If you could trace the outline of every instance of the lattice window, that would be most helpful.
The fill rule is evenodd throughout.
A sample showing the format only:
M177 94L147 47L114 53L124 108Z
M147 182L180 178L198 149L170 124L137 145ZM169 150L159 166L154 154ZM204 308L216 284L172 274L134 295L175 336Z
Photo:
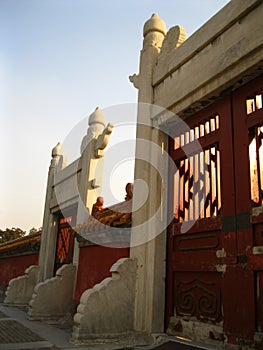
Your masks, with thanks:
M246 102L246 107L247 115L248 115L260 109L262 109L263 98L262 93L259 93L252 97L247 99Z
M185 221L216 216L220 213L221 205L220 178L220 155L218 139L219 119L219 115L215 115L206 120L203 120L186 131L175 137L174 142L175 155L174 159L178 170L174 175L174 214L176 221L180 222Z
M212 116L207 120L199 122L198 124L191 128L188 128L188 130L176 137L175 136L174 143L174 148L177 149L186 145L205 136L218 129L219 129L219 115L215 114L217 115Z
M250 170L250 178L251 198L253 206L263 206L263 126L257 126L249 129L249 133L250 143L249 148Z
M263 101L263 87L246 99L246 112L248 116L248 123L250 123L249 134L249 151L250 173L250 186L252 206L263 206L263 136L262 115L259 119L254 119L261 115L257 113L262 113Z
M71 235L72 235L70 227L64 227L66 228L61 228L61 229L58 236L57 249L57 257L61 263L62 262L65 261L68 255L70 247Z
M61 214L59 218L59 223L57 240L56 257L56 262L60 264L65 263L69 263L71 258L72 251L74 242L74 237L72 231L71 226L75 224L75 212L74 215L65 216L65 217Z

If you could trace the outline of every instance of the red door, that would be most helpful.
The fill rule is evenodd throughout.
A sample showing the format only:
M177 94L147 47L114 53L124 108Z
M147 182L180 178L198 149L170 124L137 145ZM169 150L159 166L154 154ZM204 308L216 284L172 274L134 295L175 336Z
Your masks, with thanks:
M261 77L246 85L233 93L233 118L234 138L235 160L236 215L237 237L236 243L237 265L233 270L232 274L235 273L237 282L234 286L231 275L229 273L229 282L232 286L235 295L232 297L238 303L240 311L240 319L236 322L236 326L232 325L235 318L233 314L224 326L231 332L250 339L255 337L256 342L263 343L261 340L263 329L263 291L262 287L263 281L263 252L262 248L263 244L263 111L262 107L263 97L263 77Z
M186 323L190 321L201 327L204 323L222 328L222 332L215 334L214 328L207 327L207 337L231 343L248 344L254 341L255 333L263 331L263 292L261 288L263 284L263 220L262 201L263 179L263 153L262 137L263 125L262 98L263 78L261 77L237 90L232 95L227 95L187 120L189 128L184 130L173 130L175 137L170 143L170 154L177 167L177 171L170 175L170 186L173 190L169 205L174 214L174 220L169 227L168 232L167 297L166 319L169 333L187 335ZM260 339L260 334L256 334L256 338Z
M58 219L58 230L56 250L54 273L56 273L57 269L61 267L61 266L65 264L69 264L73 262L74 242L74 234L72 228L76 225L76 220L77 208L73 207L62 211L64 213L60 213Z

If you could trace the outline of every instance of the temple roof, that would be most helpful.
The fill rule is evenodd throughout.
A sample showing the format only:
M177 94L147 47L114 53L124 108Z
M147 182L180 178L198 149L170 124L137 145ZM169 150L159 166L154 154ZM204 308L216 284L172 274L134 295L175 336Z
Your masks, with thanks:
M89 220L85 223L81 225L76 226L75 229L79 234L91 232L95 232L104 231L112 227L131 227L131 221L132 201L130 200L128 201L122 202L114 205L108 208L103 209L96 213L96 217L90 216Z
M41 231L39 231L33 234L24 236L11 241L10 241L0 244L0 258L11 256L26 254L38 253L40 248Z
M129 182L126 186L126 194L125 201L114 205L107 208L103 208L103 197L98 197L96 202L93 206L91 215L86 223L77 226L73 229L78 240L82 245L86 245L86 243L108 245L119 243L129 246L130 238L130 232L132 217L132 210L133 184Z

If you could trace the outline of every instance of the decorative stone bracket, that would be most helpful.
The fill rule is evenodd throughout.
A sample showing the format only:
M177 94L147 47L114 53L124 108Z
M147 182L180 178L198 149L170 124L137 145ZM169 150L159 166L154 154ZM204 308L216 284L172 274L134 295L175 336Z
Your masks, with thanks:
M74 265L68 265L66 264L59 268L56 273L56 276L49 279L36 285L32 298L29 304L28 318L31 320L48 320L57 321L61 320L66 319L72 314L74 305L73 302L73 296L75 280L76 268Z
M103 156L103 152L107 145L109 141L109 139L113 129L113 125L110 123L108 123L108 124L101 134L98 137L95 148L95 157L98 158L99 158Z
M112 277L107 278L92 288L87 290L82 294L78 308L74 318L75 327L73 328L72 341L76 343L88 341L94 339L109 339L118 338L120 334L124 334L133 331L135 286L137 266L135 260L128 258L121 258L111 268Z
M4 302L7 305L14 306L12 305L26 306L30 302L34 289L38 281L39 273L39 266L33 265L25 270L25 274L10 280L8 287L6 291L6 296Z

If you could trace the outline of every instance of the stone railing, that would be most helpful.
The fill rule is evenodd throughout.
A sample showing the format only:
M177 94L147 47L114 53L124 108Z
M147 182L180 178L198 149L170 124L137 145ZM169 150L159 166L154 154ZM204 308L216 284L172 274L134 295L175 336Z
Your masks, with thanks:
M92 288L87 290L82 294L78 308L74 318L74 324L72 337L72 341L76 343L96 339L108 339L119 338L121 334L133 331L134 309L134 302L136 275L136 261L129 258L121 258L111 268L112 277L104 279L101 283L97 284Z
M10 281L8 287L6 291L6 296L4 302L7 305L15 305L24 306L28 305L30 301L35 287L38 281L39 273L39 266L33 265L27 268L24 275L14 278Z
M45 320L60 321L68 318L72 315L74 307L73 297L74 291L76 268L74 265L64 265L56 271L56 276L37 284L35 288L29 305L28 318L31 320Z

